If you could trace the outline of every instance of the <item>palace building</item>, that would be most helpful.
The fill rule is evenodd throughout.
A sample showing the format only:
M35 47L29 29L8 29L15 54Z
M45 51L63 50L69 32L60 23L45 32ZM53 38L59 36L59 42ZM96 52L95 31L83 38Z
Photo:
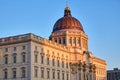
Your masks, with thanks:
M78 20L71 15L71 11L69 7L66 7L64 11L64 16L58 20L57 21L54 26L51 34L49 38L49 40L33 34L31 33L26 34L22 35L12 36L4 38L0 38L0 80L106 80L106 61L101 59L94 56L93 53L88 50L88 36L86 35L82 25L79 20Z

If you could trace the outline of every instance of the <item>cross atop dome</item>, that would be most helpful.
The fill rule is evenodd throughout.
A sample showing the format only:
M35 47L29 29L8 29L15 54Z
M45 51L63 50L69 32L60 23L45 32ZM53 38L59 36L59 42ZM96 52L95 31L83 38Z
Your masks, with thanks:
M66 7L64 11L64 16L71 16L71 11L69 7L68 6L68 2L66 2Z

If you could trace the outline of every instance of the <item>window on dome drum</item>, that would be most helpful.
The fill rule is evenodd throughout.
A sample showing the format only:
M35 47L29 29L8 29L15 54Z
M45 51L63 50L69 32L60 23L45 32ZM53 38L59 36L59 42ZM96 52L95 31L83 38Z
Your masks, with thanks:
M80 45L80 37L78 40L78 44Z
M44 78L44 69L42 67L41 72L41 78Z
M26 62L26 56L24 52L22 55L22 61L23 63Z
M5 64L8 64L8 55L5 55L4 60L5 58Z
M72 46L72 37L70 37L69 42Z
M62 73L62 80L64 80L64 73Z
M63 37L63 42L64 46L66 43L66 39L67 38Z
M7 79L8 75L8 71L6 70L4 70L4 79Z
M38 77L38 69L36 67L34 70L34 77Z
M37 63L38 59L38 55L36 53L34 56L34 62Z
M76 44L76 38L74 38L73 41L74 44Z
M17 49L18 48L14 47L13 50L16 51Z
M59 44L61 44L61 38L59 38Z
M45 56L41 55L41 64L44 64L44 57Z
M14 68L13 71L13 78L16 78L16 68Z
M56 37L54 41L57 42L57 38Z
M14 54L13 55L13 63L16 63L17 61L17 57L16 53Z
M22 68L22 76L20 77L25 78L26 74L26 72L25 68Z
M22 50L25 50L26 48L26 46L22 46Z

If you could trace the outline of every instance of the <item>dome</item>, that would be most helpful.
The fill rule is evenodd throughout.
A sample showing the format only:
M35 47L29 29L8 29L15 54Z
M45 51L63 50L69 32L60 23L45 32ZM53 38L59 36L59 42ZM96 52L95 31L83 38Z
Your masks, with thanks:
M79 30L84 32L82 25L79 21L80 20L78 20L75 18L71 16L71 11L69 7L66 7L64 11L64 16L58 20L57 21L54 26L53 31L53 32L61 30L71 30L69 29L74 30Z

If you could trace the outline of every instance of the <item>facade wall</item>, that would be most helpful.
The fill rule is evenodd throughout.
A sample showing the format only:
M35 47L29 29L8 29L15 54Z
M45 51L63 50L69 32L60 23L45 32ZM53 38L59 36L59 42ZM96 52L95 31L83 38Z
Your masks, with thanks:
M24 79L27 80L28 75L29 77L28 73L29 69L28 67L29 61L29 56L28 58L29 52L28 54L29 50L29 42L24 43L12 44L8 45L0 46L0 80L3 80L5 77L5 71L7 71L7 79L10 80L14 80L13 76L13 72L15 69L16 73L16 79L20 80ZM22 71L23 67L25 70L25 76L26 77L22 78ZM22 55L25 55L25 62L21 61L24 59L22 59ZM14 63L14 56L16 56L16 60L15 58L16 61ZM5 57L9 58L7 60L7 64L5 58ZM23 48L24 46L24 50Z
M39 43L32 42L32 49L31 53L32 51L31 55L33 56L32 59L32 73L33 71L32 79L35 80L41 79L42 80L54 80L59 79L57 80L63 80L62 77L63 79L63 73L64 75L64 80L71 80L70 79L70 69L69 65L70 57L68 52L60 50L61 49L56 49L47 45L37 44ZM38 72L37 75L36 77L35 70L36 68ZM37 62L35 59L35 55L37 55ZM42 63L42 59L41 55L42 56L44 57L43 61ZM49 65L47 59L47 58L49 58ZM59 77L58 79L58 74L58 72L60 76ZM49 78L48 75L48 70L49 72ZM44 72L44 73L42 73L42 69ZM58 59L59 61L59 66L58 63ZM53 76L54 73L54 78ZM52 63L54 62L54 64ZM41 75L43 74L43 76ZM67 78L68 75L68 79ZM54 58L54 61L53 60Z

